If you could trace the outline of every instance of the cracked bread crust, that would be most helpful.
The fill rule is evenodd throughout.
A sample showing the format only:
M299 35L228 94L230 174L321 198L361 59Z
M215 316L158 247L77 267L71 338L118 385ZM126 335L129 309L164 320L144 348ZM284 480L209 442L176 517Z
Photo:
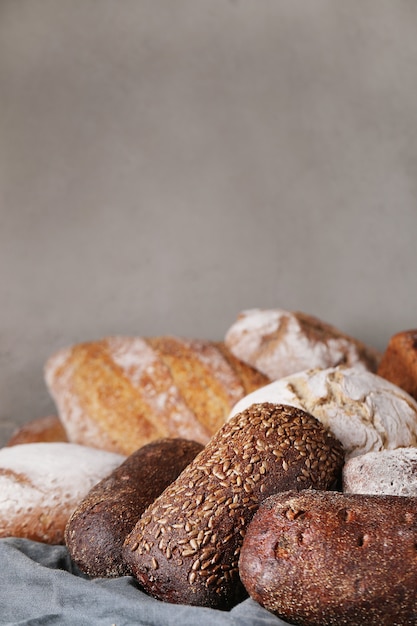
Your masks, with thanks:
M292 312L279 309L250 309L240 313L234 324L230 327L225 336L225 343L235 356L259 370L273 381L305 369L322 368L344 365L349 367L354 365L375 372L380 358L378 351L353 337L346 334L335 327L313 316L300 312Z
M301 408L310 413L323 423L344 446L347 459L372 451L417 445L417 402L402 389L374 373L355 367L349 368L340 366L333 368L305 370L273 382L247 396L237 403L231 412L231 416L256 402L286 403Z

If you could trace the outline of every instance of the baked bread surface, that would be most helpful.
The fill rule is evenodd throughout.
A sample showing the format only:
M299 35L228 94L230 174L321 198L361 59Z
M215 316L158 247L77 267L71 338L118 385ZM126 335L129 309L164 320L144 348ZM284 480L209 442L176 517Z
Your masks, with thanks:
M381 376L392 382L406 391L417 400L417 329L413 329L399 332L392 336L389 341L385 351L382 356L377 372Z
M379 494L410 496L417 497L417 447L405 447L392 450L382 450L365 454L348 459L344 465L342 472L342 481L343 491L348 493Z
M266 404L253 406L237 415L220 429L207 445L170 486L145 511L125 541L124 557L130 569L146 592L157 598L169 602L228 609L244 598L245 592L239 579L238 560L241 544L248 524L263 499L276 491L309 487L328 489L334 486L339 476L344 456L342 446L313 416L298 408Z
M292 312L281 309L250 309L240 313L238 317L226 333L225 343L235 356L251 365L268 376L273 381L305 369L334 367L339 365L356 366L375 372L381 355L377 350L314 316L298 311Z
M145 338L113 336L97 341L78 344L61 350L50 357L45 366L45 381L56 404L70 441L129 455L143 445L157 439L178 437L197 441L205 444L225 421L233 405L243 396L269 381L266 377L249 366L238 362L222 343L166 337Z
M93 487L73 512L67 524L65 532L65 541L71 557L82 571L92 577L113 577L126 575L130 573L122 557L122 548L124 540L148 505L152 503L194 458L203 449L203 445L196 442L179 439L164 439L149 443L130 455L124 462Z
M372 372L355 367L338 366L332 368L304 370L271 383L249 394L237 403L231 412L231 416L255 403L262 402L283 403L299 407L312 414L328 428L344 447L347 459L373 451L411 446L417 446L417 402L404 390Z
M0 537L16 536L51 544L64 543L64 530L71 513L92 487L125 460L125 456L76 444L55 442L21 444L0 449Z
M299 626L415 626L417 614L417 498L397 496L330 493L308 490L299 492L275 494L263 502L248 528L242 547L239 565L241 579L251 597L277 616Z

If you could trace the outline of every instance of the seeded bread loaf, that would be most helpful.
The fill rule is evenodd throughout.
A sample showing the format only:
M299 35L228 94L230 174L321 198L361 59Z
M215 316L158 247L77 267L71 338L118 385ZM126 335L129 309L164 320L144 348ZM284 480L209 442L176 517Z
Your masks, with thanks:
M206 447L167 489L146 510L127 538L123 550L126 563L146 592L160 600L223 609L228 609L242 599L245 593L238 576L238 560L242 541L248 524L261 501L272 493L285 489L310 487L327 490L336 483L343 461L342 445L313 417L302 410L281 405L261 404L252 406L234 417L215 434Z
M417 329L413 329L399 332L392 336L389 341L385 351L382 356L377 372L381 376L405 390L417 400Z
M417 613L417 499L399 496L348 494L308 490L297 492L276 494L264 501L249 526L243 543L239 564L240 576L250 596L267 609L281 618L299 626L415 626Z
M24 424L15 431L7 443L8 446L10 446L27 443L46 442L63 442L68 441L65 430L60 420L57 416L52 415L33 419L25 424Z
M349 368L341 366L333 368L305 370L271 383L248 395L236 404L231 413L232 416L254 403L262 402L283 403L299 407L310 413L323 423L344 446L346 459L372 451L417 445L417 403L408 393L381 377L368 371L355 367Z
M70 441L126 454L130 454L146 443L159 438L177 437L198 441L205 444L224 422L233 405L243 396L269 381L266 377L233 356L222 343L165 337L145 338L109 337L99 341L78 344L52 355L45 366L46 383L55 402Z
M225 343L234 355L262 372L272 380L276 380L302 370L316 368L327 368L343 364L347 366L359 366L374 372L381 356L377 350L342 332L333 326L313 316L300 312L292 312L279 309L251 309L242 312L226 333Z
M44 543L59 544L64 542L64 530L71 513L92 487L125 460L125 456L76 444L55 442L30 443L1 448L0 453L0 537L14 536L26 538Z
M95 485L73 512L66 527L65 540L71 557L82 571L92 577L113 577L126 575L130 573L122 559L122 546L125 538L132 529L143 512L181 472L203 448L202 444L181 439L163 439L147 444L132 454L108 476Z
M343 491L350 493L404 495L403 496L417 496L417 447L399 448L393 450L383 450L376 452L372 452L349 459L344 465L342 476Z

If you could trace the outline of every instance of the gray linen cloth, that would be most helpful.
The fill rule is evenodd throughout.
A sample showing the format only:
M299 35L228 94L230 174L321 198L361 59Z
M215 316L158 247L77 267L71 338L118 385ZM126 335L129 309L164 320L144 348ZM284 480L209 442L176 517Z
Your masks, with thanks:
M90 579L78 570L70 558L66 546L48 545L17 538L0 539L0 562L1 572L0 595L0 624L10 625L109 626L280 626L287 624L264 609L251 599L247 599L228 612L197 607L165 603L149 597L139 589L133 577L127 576L114 579Z

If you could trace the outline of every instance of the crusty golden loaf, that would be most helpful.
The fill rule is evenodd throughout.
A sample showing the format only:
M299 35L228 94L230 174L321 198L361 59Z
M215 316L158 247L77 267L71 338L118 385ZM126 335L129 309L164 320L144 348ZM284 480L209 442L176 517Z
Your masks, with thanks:
M70 441L126 454L130 454L143 445L156 439L168 437L179 437L205 443L224 423L233 405L246 394L267 383L269 379L232 355L222 343L166 337L147 338L114 336L97 341L82 343L61 350L50 357L45 367L45 378Z

